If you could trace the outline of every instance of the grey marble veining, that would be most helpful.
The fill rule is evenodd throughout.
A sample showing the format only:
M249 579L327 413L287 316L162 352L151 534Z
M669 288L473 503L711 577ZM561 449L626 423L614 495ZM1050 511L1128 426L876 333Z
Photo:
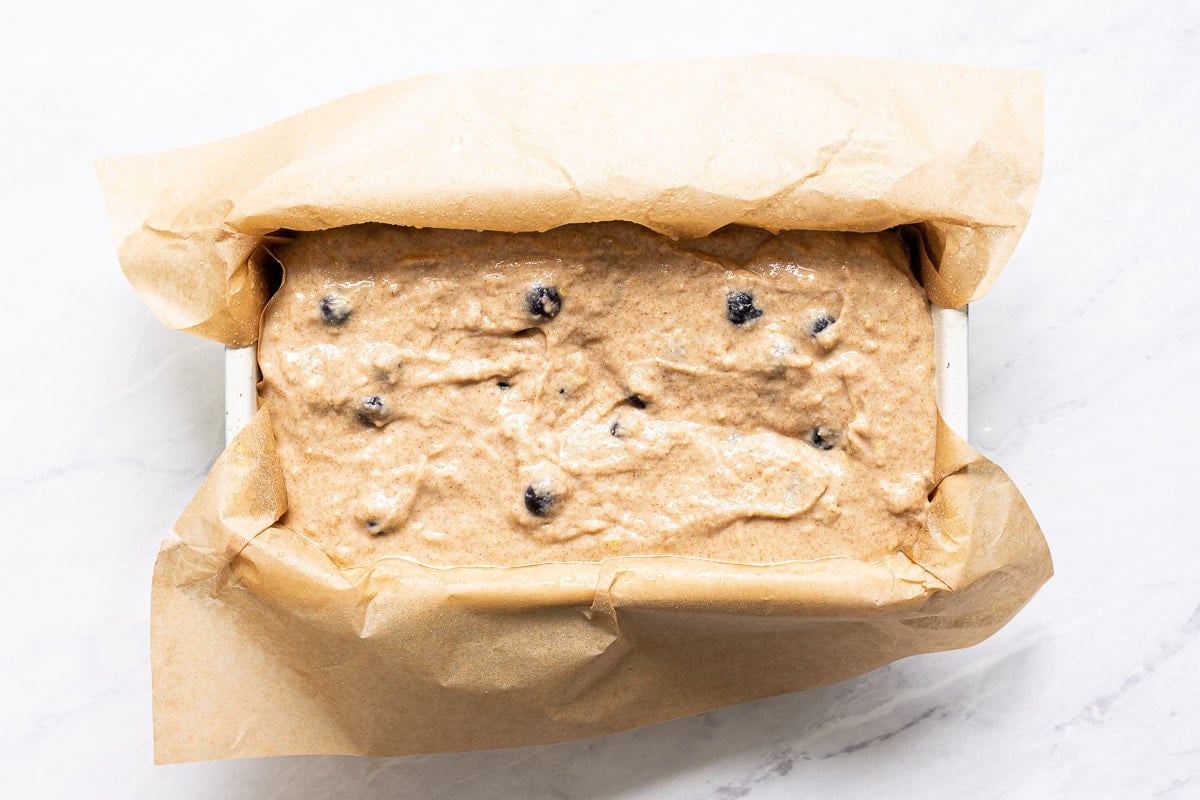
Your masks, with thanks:
M123 1L74 8L29 4L5 12L0 29L0 184L9 286L4 303L0 515L7 566L0 590L6 611L0 624L0 797L322 798L326 797L487 798L889 798L1200 797L1200 523L1196 511L1200 426L1200 280L1195 233L1200 216L1200 7L1194 3L962 2L800 4L769 2L702 8L693 3L510 4L462 7L367 3L143 4ZM239 132L370 84L421 72L502 64L669 57L753 52L826 52L1047 70L1046 174L1030 228L993 293L971 308L973 442L1011 474L1041 519L1055 556L1057 575L1007 628L975 648L908 659L848 682L589 741L522 750L386 759L314 757L152 767L147 622L150 573L158 543L202 480L222 442L221 347L161 328L135 298L117 269L89 162L93 157L178 146Z

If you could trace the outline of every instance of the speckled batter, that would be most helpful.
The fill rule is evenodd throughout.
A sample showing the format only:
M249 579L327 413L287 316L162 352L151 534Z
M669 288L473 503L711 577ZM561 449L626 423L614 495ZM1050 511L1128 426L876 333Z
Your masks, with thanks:
M777 236L746 228L727 228L701 240L677 243L631 224L566 226L543 234L476 233L366 225L302 234L273 250L286 269L286 282L266 310L260 347L261 399L272 412L290 507L282 524L313 539L340 565L364 564L382 556L402 556L433 564L514 564L670 553L749 562L773 562L836 555L871 557L895 551L915 537L927 510L933 463L935 426L931 322L923 292L911 279L899 235L789 232Z

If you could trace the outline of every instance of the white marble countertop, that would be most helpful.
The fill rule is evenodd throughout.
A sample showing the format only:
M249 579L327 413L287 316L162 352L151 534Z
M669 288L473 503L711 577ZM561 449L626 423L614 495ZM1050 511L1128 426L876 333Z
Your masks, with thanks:
M8 275L21 274L4 302L0 485L5 561L0 671L0 797L316 798L320 797L565 798L1005 797L1200 797L1200 466L1200 271L1195 250L1200 211L1200 7L1193 3L843 2L804 12L791 2L747 3L701 12L690 3L506 3L465 11L450 4L293 2L249 5L221 0L205 3L22 4L0 23L1 186ZM94 157L173 147L240 132L359 88L421 72L501 64L670 57L755 52L827 52L982 65L1036 67L1048 71L1045 179L1031 226L994 292L972 308L971 399L975 444L1010 473L1038 514L1055 555L1057 575L1006 629L969 650L911 658L846 683L590 741L502 752L389 759L318 757L152 767L147 641L150 573L159 542L222 447L221 347L162 328L145 310L119 273L89 162Z

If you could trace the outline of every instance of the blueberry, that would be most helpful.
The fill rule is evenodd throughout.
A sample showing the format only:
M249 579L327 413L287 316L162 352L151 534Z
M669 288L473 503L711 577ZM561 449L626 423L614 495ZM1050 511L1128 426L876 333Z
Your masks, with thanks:
M364 398L356 415L359 421L365 424L381 427L390 419L391 413L390 408L386 401L379 396L375 395Z
M834 324L838 320L825 314L820 314L814 321L810 329L812 335L815 336Z
M615 437L619 437L623 435L621 432L621 427L619 421L613 421L610 426L609 429L610 434Z
M384 532L382 524L375 520L369 520L364 523L367 532L373 535L378 535Z
M538 284L531 287L526 295L525 302L527 311L534 317L544 319L552 319L560 312L562 305L562 299L557 289Z
M831 450L837 445L840 440L840 434L838 430L827 426L819 426L811 430L808 437L810 443L818 449L825 451Z
M511 384L505 381L498 381L496 386L503 391L511 388Z
M736 325L741 325L753 320L757 319L763 315L763 311L753 305L753 294L743 291L734 291L727 296L727 317L730 322Z
M349 319L352 310L348 299L339 294L331 293L322 298L318 304L321 317L325 324L332 325L341 325Z
M543 517L548 514L555 501L555 496L546 488L541 486L537 487L530 485L524 492L524 505L533 516Z
M647 405L646 401L637 394L632 394L625 398L625 403L636 409L645 409Z

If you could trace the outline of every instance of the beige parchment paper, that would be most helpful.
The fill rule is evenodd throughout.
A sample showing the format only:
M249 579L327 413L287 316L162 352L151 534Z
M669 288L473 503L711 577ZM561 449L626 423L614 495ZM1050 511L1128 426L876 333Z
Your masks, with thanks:
M1007 475L941 425L937 445L937 485L925 530L912 548L869 563L845 557L759 566L663 556L507 567L430 567L395 558L341 571L312 543L277 523L288 505L268 412L262 408L221 457L161 548L153 581L151 622L155 745L158 762L301 753L403 754L529 745L597 735L852 677L904 656L974 644L1004 625L1052 573L1049 553L1035 518ZM569 223L626 219L674 237L699 237L732 222L765 228L870 231L906 225L919 245L923 283L933 303L956 308L987 293L1027 223L1041 173L1042 86L1039 73L833 58L765 56L676 62L528 68L420 77L352 95L248 134L186 150L100 161L97 167L123 270L162 323L235 346L254 343L267 291L262 240L275 231L320 229L363 222L512 231L543 230Z

